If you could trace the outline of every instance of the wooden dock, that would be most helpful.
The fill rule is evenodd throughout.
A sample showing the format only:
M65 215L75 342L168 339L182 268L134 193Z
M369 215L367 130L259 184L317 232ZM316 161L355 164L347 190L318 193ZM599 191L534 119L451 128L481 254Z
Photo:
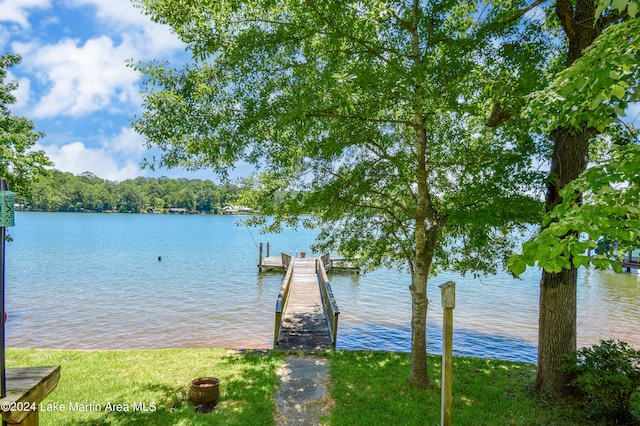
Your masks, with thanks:
M269 256L271 257L261 257L258 266L260 272L270 271L275 270L286 270L286 268L281 257Z
M353 271L360 274L360 267L354 266L353 262L348 261L343 258L329 258L328 261L329 270L348 270Z
M631 272L632 269L636 269L640 270L640 263L633 261L622 261L620 262L619 262L622 267L626 269L626 272Z
M263 256L263 244L262 241L259 245L259 256L258 267L260 272L275 270L284 270L288 266L284 264L287 261L286 256L284 253L279 256L270 256L270 245L268 242L266 245L266 256Z
M279 256L270 256L270 244L266 243L266 256L263 256L263 243L259 243L259 256L258 267L260 272L276 270L286 270L288 266L287 263L289 258L295 258L290 255L283 253ZM331 258L327 255L323 256L324 263L328 270L350 270L358 273L360 272L360 268L356 266L351 262L343 258Z
M322 258L294 258L283 253L283 257L288 257L286 271L276 305L276 311L274 341L274 348L308 352L325 351L335 347L339 312L326 275L326 271Z

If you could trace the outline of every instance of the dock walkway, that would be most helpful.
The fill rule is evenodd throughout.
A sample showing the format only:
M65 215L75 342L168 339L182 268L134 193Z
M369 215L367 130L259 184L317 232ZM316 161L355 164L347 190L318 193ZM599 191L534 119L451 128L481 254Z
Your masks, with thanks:
M290 350L320 351L332 349L332 341L322 299L316 268L316 259L310 259L294 258L290 267L293 269L287 303L282 316L282 322L280 328L280 336L277 343L279 348Z
M324 264L328 256L317 258L295 258L283 253L282 258L286 271L276 303L274 341L274 348L308 352L324 351L335 348L339 313L327 276Z

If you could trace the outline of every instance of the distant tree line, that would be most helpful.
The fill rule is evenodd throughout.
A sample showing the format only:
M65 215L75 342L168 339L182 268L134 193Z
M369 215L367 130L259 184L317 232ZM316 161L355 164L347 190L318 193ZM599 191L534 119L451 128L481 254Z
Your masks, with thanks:
M222 207L237 203L241 196L241 190L237 185L225 183L217 185L210 180L188 179L170 179L166 177L154 178L140 177L119 182L115 182L100 178L88 171L79 175L55 170L46 176L33 183L31 195L27 198L17 198L23 209L28 210L63 212L82 212L161 213L173 208L185 209L187 212L222 213Z

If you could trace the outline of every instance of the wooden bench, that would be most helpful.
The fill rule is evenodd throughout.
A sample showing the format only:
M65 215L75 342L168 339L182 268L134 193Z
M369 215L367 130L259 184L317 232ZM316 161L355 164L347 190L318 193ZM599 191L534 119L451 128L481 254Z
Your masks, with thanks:
M39 414L38 409L41 402L56 388L60 378L60 366L44 366L40 367L6 368L6 379L6 397L0 400L0 411L2 411L2 420L10 425L31 426L36 426L39 422Z

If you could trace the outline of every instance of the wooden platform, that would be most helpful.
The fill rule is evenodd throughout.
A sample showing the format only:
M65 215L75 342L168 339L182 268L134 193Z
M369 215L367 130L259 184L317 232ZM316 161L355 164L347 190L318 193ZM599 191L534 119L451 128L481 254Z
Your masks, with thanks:
M260 257L260 261L258 267L260 272L276 270L285 270L286 266L283 264L283 260L281 256L270 256L268 257ZM349 270L358 273L360 272L360 268L342 258L330 258L327 266L329 270Z
M260 258L260 263L258 267L261 272L273 270L283 270L285 269L283 265L282 259L280 256L274 257L276 256L271 256L267 257Z
M360 268L355 266L352 262L348 261L343 258L329 258L329 269L332 270L334 269L339 270L348 270L360 273Z
M640 269L640 263L633 261L621 261L620 263L623 268L626 268L627 272L630 272L632 268L633 269Z
M286 302L283 311L279 335L276 339L278 349L282 349L310 352L330 350L333 346L331 335L322 299L320 285L316 268L316 258L306 259L294 258L291 264L292 274Z
M10 368L6 369L6 382L7 386L5 398L0 399L0 408L2 412L2 420L8 424L12 425L33 426L38 424L39 420L39 405L45 397L51 393L57 386L60 376L60 366L45 366L38 367Z

